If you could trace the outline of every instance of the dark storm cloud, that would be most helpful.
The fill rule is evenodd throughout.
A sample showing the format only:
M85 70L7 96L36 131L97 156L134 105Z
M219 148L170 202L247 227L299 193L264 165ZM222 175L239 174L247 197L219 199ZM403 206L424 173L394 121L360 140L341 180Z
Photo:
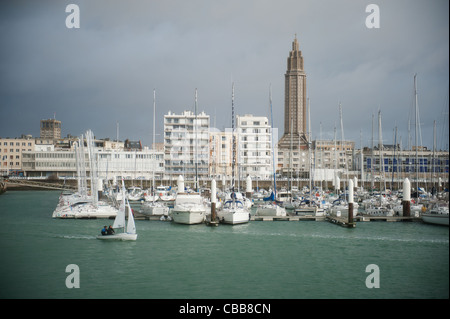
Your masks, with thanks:
M355 1L74 1L69 2L53 1L3 1L0 5L1 72L0 105L1 109L0 136L18 136L24 132L39 136L39 119L55 116L62 121L63 134L78 135L90 127L98 137L115 137L117 120L120 124L120 138L140 139L149 145L152 129L152 91L157 89L157 133L161 134L163 115L169 111L178 112L193 108L195 87L199 93L199 111L204 110L220 130L229 126L231 114L231 81L236 85L236 113L269 116L269 84L273 87L274 124L283 132L284 78L286 61L295 33L298 37L305 61L308 93L311 103L311 120L314 139L319 137L320 122L323 138L332 138L335 123L339 126L339 102L343 109L345 137L359 142L361 129L363 133L363 144L368 145L371 137L371 116L382 110L384 135L388 144L392 142L392 131L397 125L405 145L407 136L407 122L413 103L413 74L418 73L420 115L424 145L431 145L433 120L442 121L441 113L448 112L448 1L375 1L380 9L380 29L366 29L366 3ZM78 3L81 13L81 29L67 29L65 25L65 6L70 3Z

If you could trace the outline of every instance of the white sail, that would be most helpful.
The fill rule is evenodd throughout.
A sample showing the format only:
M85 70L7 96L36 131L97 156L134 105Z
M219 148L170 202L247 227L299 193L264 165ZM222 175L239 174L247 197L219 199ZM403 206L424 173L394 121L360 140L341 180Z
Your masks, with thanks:
M125 205L126 195L125 197L126 191L123 180L122 181L122 198L123 198L120 205L119 210L114 221L114 223L112 227L115 229L124 228L125 226Z
M128 218L127 229L127 233L132 234L136 234L136 229L133 214L132 210L128 201L127 200L128 212Z

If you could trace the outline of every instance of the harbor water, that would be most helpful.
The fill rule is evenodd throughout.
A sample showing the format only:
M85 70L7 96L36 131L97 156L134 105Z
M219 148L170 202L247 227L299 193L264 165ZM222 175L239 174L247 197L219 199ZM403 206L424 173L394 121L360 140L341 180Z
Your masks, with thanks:
M59 191L8 191L0 197L0 251L2 256L0 266L0 298L129 298L162 299L248 299L394 298L400 299L425 298L449 298L449 228L416 222L358 222L355 228L344 228L327 222L301 221L253 221L243 225L211 227L204 225L180 225L172 222L136 220L138 239L134 242L101 241L96 239L102 227L114 221L105 219L75 220L53 219L51 215L58 201ZM65 270L68 265L78 266L79 288L68 288L66 281L73 273ZM376 274L380 286L371 288L366 283ZM365 270L368 265L377 265L378 273Z

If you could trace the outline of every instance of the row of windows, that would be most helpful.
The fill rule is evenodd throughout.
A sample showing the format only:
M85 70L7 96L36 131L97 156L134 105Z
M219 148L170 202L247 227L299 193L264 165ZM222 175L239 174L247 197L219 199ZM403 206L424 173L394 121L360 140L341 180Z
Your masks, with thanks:
M250 120L247 124L247 121L242 121L241 124L242 126L247 125L260 126L261 124L261 122L260 121L256 121L250 122ZM264 121L263 125L264 123L264 125L268 125L267 121Z
M32 143L30 142L29 141L27 145L27 142L9 142L10 147L11 146L14 146L14 144L17 146L32 146ZM8 145L8 142L3 142L3 145L6 146Z
M3 162L2 166L6 167L7 165L8 167L8 162ZM10 162L9 165L10 166L14 166L14 162ZM16 166L20 166L20 162L16 162L15 165Z
M3 149L3 153L8 153L8 149ZM15 152L18 153L21 151L20 149L15 149ZM14 149L9 149L9 152L12 152L10 153L14 152ZM27 150L23 149L22 148L22 152L26 151ZM0 154L2 151L2 149L0 149ZM28 151L31 151L31 149L28 149Z

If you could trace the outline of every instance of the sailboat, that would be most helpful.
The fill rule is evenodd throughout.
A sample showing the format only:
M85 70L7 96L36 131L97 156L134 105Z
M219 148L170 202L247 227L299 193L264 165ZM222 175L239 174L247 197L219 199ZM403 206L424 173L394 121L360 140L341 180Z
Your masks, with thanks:
M145 202L141 205L141 213L148 215L161 215L168 216L169 211L169 207L160 202L155 201L155 168L154 166L152 176L152 192L151 201ZM152 150L155 144L155 120L156 98L156 93L154 89L153 94L153 139Z
M65 193L61 194L59 202L52 215L53 218L109 218L117 216L117 208L107 203L98 199L99 182L97 172L97 157L94 148L94 136L92 130L86 131L87 151L89 162L91 183L90 184L90 191L91 195L89 197L87 190L87 182L85 160L84 139L82 134L75 149L76 153L77 165L78 191L77 193L69 195Z
M122 185L123 199L120 206L112 227L116 231L122 231L122 232L109 235L101 235L97 236L97 239L104 240L137 240L137 235L135 223L132 210L130 206L129 202L126 198L125 193L126 192L123 180L122 181ZM125 215L126 205L128 208L128 222L126 223Z
M274 148L273 133L272 136L272 145L273 167L273 190L270 196L266 198L264 198L265 204L258 207L255 213L255 216L286 216L286 209L276 204L276 180L275 161ZM270 92L270 100L271 122L272 131L273 129L273 121L272 104L272 100L271 89Z
M233 152L232 156L233 160L232 173L232 192L230 195L230 200L226 201L222 209L217 212L217 215L222 223L233 224L231 225L238 224L248 223L250 219L250 212L248 208L244 205L243 201L238 200L236 193L234 190L235 185L234 184L236 150L234 126L234 82L232 85L232 116Z
M183 177L180 174L178 181L178 192L175 200L174 207L171 212L171 217L175 223L186 224L197 224L205 222L207 208L198 190L198 181L197 158L197 142L195 138L194 154L195 154L195 193L189 193L185 192L184 181ZM196 136L197 135L197 131L196 125L198 125L197 120L197 88L195 91L195 119L193 128Z

